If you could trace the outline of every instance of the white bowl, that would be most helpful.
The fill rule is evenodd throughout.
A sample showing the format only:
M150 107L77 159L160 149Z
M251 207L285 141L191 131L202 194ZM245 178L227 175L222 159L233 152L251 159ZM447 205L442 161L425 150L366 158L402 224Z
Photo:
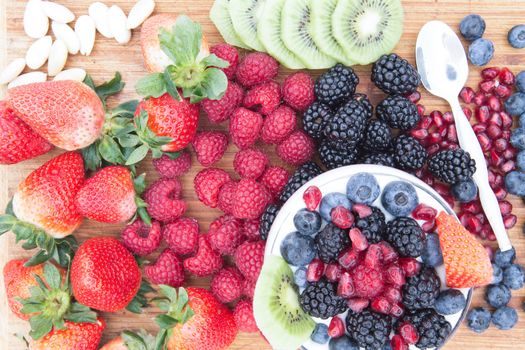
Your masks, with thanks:
M265 255L276 255L281 256L280 247L282 240L290 233L296 231L293 221L293 218L297 211L305 207L302 196L304 191L310 186L317 186L321 191L323 195L333 192L346 193L346 185L349 178L353 175L364 172L374 175L382 191L387 184L393 181L401 180L412 184L415 188L420 202L436 209L455 216L454 211L440 195L424 182L405 172L389 167L374 165L365 165L361 164L343 167L326 172L311 180L294 193L282 207L273 224L269 233L265 251ZM453 335L467 312L472 296L472 289L460 289L467 299L466 308L460 312L445 317L452 327L452 331L447 340ZM302 344L306 350L328 350L328 344L318 344L310 340ZM435 269L441 280L442 290L448 289L445 282L445 271L444 266L440 266ZM393 219L392 215L385 211L381 203L381 195L372 205L382 209L388 222ZM314 319L318 323L329 324L330 320ZM412 345L409 349L419 349ZM295 272L296 267L291 266Z

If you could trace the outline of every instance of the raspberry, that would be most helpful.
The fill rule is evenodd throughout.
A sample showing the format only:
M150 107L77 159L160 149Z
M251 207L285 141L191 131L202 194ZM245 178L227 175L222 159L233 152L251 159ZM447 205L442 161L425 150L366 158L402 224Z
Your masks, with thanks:
M223 185L220 189L218 199L218 205L219 209L223 211L224 213L229 214L233 211L233 205L234 197L237 186L237 182L233 181L229 181Z
M373 299L381 294L384 288L383 274L379 269L369 268L363 264L356 267L352 272L352 278L356 291L356 296L363 298L369 299Z
M298 111L303 112L313 103L315 98L314 91L314 80L307 74L302 72L298 72L287 77L283 82L282 91L283 100L291 107Z
M242 300L238 302L233 311L234 320L240 332L253 333L258 332L259 330L255 321L253 311L253 306L251 301L247 300Z
M261 137L264 142L270 144L278 144L285 140L296 128L297 120L295 112L289 106L280 106L265 118L262 128Z
M235 82L229 81L228 86L223 97L218 100L214 100L204 99L201 103L202 109L207 115L209 120L213 123L220 123L225 121L229 119L234 110L239 107L244 97L244 92L242 88Z
M220 302L224 303L228 303L233 301L237 299L241 296L242 292L243 283L244 279L240 272L234 267L225 267L217 272L214 276L211 282L211 290L213 294Z
M245 178L256 179L260 177L264 172L269 161L267 156L259 150L250 148L239 151L235 155L233 164L235 170L241 177Z
M229 128L230 135L234 144L241 149L251 147L259 137L263 122L262 115L242 107L236 109L233 113L231 117Z
M250 87L265 82L274 78L278 72L279 65L275 59L265 53L255 52L247 55L241 62L238 67L236 74L236 80L245 87Z
M198 160L201 165L208 167L219 161L223 156L227 148L228 144L228 137L224 133L216 131L205 131L197 133L197 134L192 144Z
M188 172L191 167L191 157L189 153L185 151L181 151L179 156L175 159L171 159L168 155L164 154L159 158L153 160L152 162L155 169L159 174L163 178L173 178L181 176Z
M249 179L241 179L237 186L234 198L233 211L234 216L241 219L254 219L259 218L270 201L271 197L269 193L265 187L256 181Z
M234 256L234 260L237 267L246 279L253 281L256 281L260 273L263 264L264 258L265 242L260 240L255 242L246 242L240 245L236 250Z
M247 92L244 98L243 105L247 108L264 115L267 115L274 111L280 105L281 99L281 90L279 84L273 81L270 81L256 86Z
M153 252L159 247L161 238L161 230L159 222L153 221L151 226L146 225L142 220L138 219L126 226L122 232L121 237L124 245L133 253L140 256L148 255Z
M147 204L147 210L150 216L154 219L163 222L168 222L176 219L183 215L186 210L186 203L180 199L181 195L181 182L177 179L159 179L148 188L144 194L144 199Z
M260 220L258 219L254 219L250 220L244 220L243 225L243 233L249 241L255 241L260 239L260 235L259 231L260 227Z
M298 130L291 134L288 138L278 145L277 149L277 153L281 159L290 164L296 166L302 165L313 157L314 153L314 143L310 137L302 131Z
M267 169L264 173L260 179L261 184L263 184L276 199L279 196L287 182L290 176L287 170L281 167L277 166L272 166Z
M144 272L147 278L154 284L165 284L174 287L178 287L183 285L185 278L182 262L174 252L169 249L165 249L159 256L155 263L144 266Z
M242 221L239 220L230 215L225 215L218 218L210 224L208 232L208 240L212 248L216 251L224 255L229 255L233 254L236 248L241 244L243 239L242 232Z
M225 171L221 169L215 168L209 168L200 171L194 178L194 188L199 200L207 206L214 208L218 206L218 199L219 193L221 186L231 180L229 174Z
M167 224L163 227L162 232L163 237L170 249L177 254L184 255L192 254L195 250L197 246L199 234L199 226L197 221L192 218L184 218L184 217Z
M210 48L210 53L213 54L229 63L229 67L222 69L228 79L234 78L237 68L239 60L239 56L238 52L236 48L228 44L224 43L220 43L215 45Z
M199 235L198 247L196 255L192 257L185 259L183 263L185 270L193 274L193 275L201 277L210 275L214 273L220 269L223 265L223 260L219 253L215 252L211 247L206 235Z
M243 283L243 295L251 299L253 299L255 289L257 281L256 280L252 281L252 280L245 279Z

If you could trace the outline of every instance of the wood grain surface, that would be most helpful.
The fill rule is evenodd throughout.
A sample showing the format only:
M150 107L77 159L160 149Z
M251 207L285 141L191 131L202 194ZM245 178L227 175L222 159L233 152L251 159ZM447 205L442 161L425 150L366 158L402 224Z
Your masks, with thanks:
M470 13L478 13L484 17L487 23L486 37L494 41L497 55L490 64L509 67L516 73L525 69L525 50L511 49L506 40L507 31L513 26L524 22L525 0L504 1L404 0L406 16L404 35L395 51L413 62L415 41L420 27L429 20L440 19L456 28L462 17ZM118 46L114 41L98 35L92 55L88 57L77 55L68 60L68 67L83 67L99 82L110 78L116 69L120 71L127 86L117 99L112 99L111 103L136 98L133 87L138 78L145 74L139 43L139 32L135 29L131 43L125 46ZM520 322L512 331L499 331L492 327L482 335L473 334L463 325L445 349L525 349L525 315L521 307L525 294L524 290L513 293L512 306L519 309ZM25 0L0 0L0 69L11 59L24 56L32 40L24 35L22 21ZM221 38L207 16L213 0L157 0L156 13L185 13L201 23L205 34L211 43L221 42ZM58 154L58 149L46 155L14 166L0 166L0 207L4 208L7 201L12 196L19 181L45 161ZM0 350L18 350L25 347L13 334L27 332L27 325L11 314L8 309L3 286L0 290ZM144 328L151 331L157 331L152 319L155 310L151 309L142 315L136 315L126 312L103 314L109 324L104 334L103 344L124 329ZM187 215L198 219L202 232L206 231L210 222L221 213L217 210L210 209L198 202L194 193L192 182L195 175L201 168L194 159L194 167L183 179L183 196L189 202ZM525 263L525 239L521 230L525 217L525 208L521 199L510 197L514 207L514 212L518 217L518 224L510 233L513 243L518 250L519 262ZM118 236L122 226L101 224L86 220L75 235L81 241L89 237L104 235ZM0 240L0 268L11 258L26 257L30 254L16 246L12 234L5 234ZM382 93L369 82L370 66L356 67L362 82L357 90L368 94L376 104L382 97ZM230 349L270 349L259 335L240 334ZM86 13L90 1L60 0L78 16ZM436 98L432 97L421 88L423 96L422 102L429 110L435 109L446 110L444 103ZM218 165L233 174L232 160L236 149L232 145ZM156 175L149 159L143 163L141 170L147 172L148 183L156 179ZM484 290L476 290L472 306L485 305L483 298ZM127 13L135 1L115 0L110 3L120 5ZM188 285L207 286L208 279L188 279ZM478 83L479 69L472 69L469 84L474 86ZM272 148L268 148L273 164L280 164ZM201 129L218 128L209 126L205 118L201 118ZM282 69L280 79L289 72ZM5 91L0 91L1 97Z

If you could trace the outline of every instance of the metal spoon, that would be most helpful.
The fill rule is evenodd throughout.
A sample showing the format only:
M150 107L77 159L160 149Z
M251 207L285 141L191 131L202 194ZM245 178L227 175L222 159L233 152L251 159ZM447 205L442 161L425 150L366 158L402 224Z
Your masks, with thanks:
M416 46L416 55L417 67L423 84L430 93L444 99L450 104L454 117L459 143L462 148L469 153L476 163L476 171L473 178L478 187L479 196L483 209L496 236L499 246L502 251L510 250L512 246L504 226L497 199L489 184L487 166L480 144L474 132L459 103L458 96L468 77L468 65L464 49L460 40L451 28L441 21L431 21L424 25L418 35Z

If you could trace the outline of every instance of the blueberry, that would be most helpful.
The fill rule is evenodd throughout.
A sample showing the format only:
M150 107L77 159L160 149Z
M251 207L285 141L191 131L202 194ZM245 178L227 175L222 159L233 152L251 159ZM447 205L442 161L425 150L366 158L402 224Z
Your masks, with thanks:
M492 285L488 286L485 292L485 299L489 305L495 308L499 308L508 304L511 298L511 293L510 289L506 286L502 284Z
M506 175L505 180L505 185L508 192L515 195L523 197L525 196L525 173L517 171L512 171Z
M516 148L520 150L525 150L525 129L517 129L512 132L512 134L510 140L511 144Z
M467 41L473 41L482 37L484 33L486 26L485 22L482 17L476 14L471 14L463 18L463 19L460 23L460 32Z
M449 289L441 292L436 300L434 307L437 312L443 315L450 315L455 314L463 310L466 306L466 298L460 290L454 289Z
M381 201L385 209L391 214L396 217L407 216L413 211L418 204L419 200L415 189L411 184L401 181L393 181L386 185L382 194Z
M329 193L322 198L319 211L323 219L331 223L331 213L332 209L338 206L343 206L349 210L351 210L352 205L346 195L336 192L332 192L334 193Z
M344 334L342 337L336 338L331 339L329 343L329 350L358 350L360 349L356 342Z
M493 43L489 40L484 39L480 38L471 43L468 50L468 57L471 63L477 66L483 66L489 63L493 57L494 53L494 48Z
M525 92L525 71L522 71L516 75L515 80L516 80L515 85L518 91L523 92ZM519 125L522 126L522 124Z
M513 290L519 290L524 286L525 278L523 267L517 264L513 264L503 270L503 284Z
M525 129L525 113L523 114L519 117L519 129Z
M427 265L434 267L438 266L443 264L443 258L442 254L438 235L434 233L430 233L432 234L427 234L423 251L421 255L423 262Z
M460 202L465 203L473 201L476 198L478 191L477 187L473 180L466 181L460 182L452 186L452 193L456 199Z
M392 344L391 346L390 342L387 342L387 344L385 344L382 350L393 350L392 348Z
M294 273L294 281L296 285L300 288L302 288L306 287L307 283L306 276L307 269L303 266L304 267L299 267Z
M497 265L493 263L492 265L493 271L493 279L491 283L493 284L497 284L502 282L503 278L503 270Z
M525 113L525 93L523 92L518 92L513 94L506 100L504 105L506 110L510 115L514 116L518 116L524 113Z
M492 317L492 321L497 328L501 330L509 330L514 327L518 320L518 315L515 309L505 306L498 309L493 313Z
M516 258L516 252L514 248L511 249L503 252L499 249L496 250L494 254L493 261L495 264L501 268L505 268L510 266L514 261Z
M310 336L312 341L319 344L326 344L330 338L328 334L328 326L325 324L319 323L315 326L314 330Z
M466 317L467 325L471 330L477 333L481 333L485 331L490 326L491 318L491 313L486 309L481 307L477 307L469 311Z
M511 46L518 49L525 48L525 25L521 24L523 25L517 25L512 28L511 29L508 33L508 41Z
M518 169L522 171L525 171L525 151L522 151L518 153L516 161Z
M302 235L297 232L293 232L286 236L282 242L280 247L280 251L283 258L291 265L296 266L300 266L309 264L314 258L316 254L315 244L313 238L306 236Z
M375 177L373 175L366 173L359 173L352 176L347 183L346 189L348 198L353 202L356 203L372 204L379 196L380 192L380 188Z
M306 209L301 209L295 214L294 219L294 224L296 228L301 234L313 236L318 232L321 226L322 221L321 217L319 213L315 211L309 211Z

